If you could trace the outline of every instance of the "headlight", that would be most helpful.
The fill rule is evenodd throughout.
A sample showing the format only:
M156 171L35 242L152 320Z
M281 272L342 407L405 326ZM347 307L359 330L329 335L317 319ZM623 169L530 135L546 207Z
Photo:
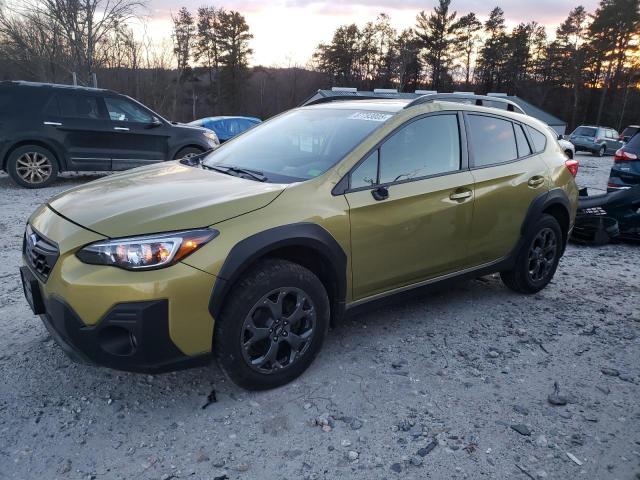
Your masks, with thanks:
M204 134L204 136L215 145L219 145L220 143L218 138L215 132L211 131L206 131L202 133Z
M97 242L89 245L77 252L76 256L84 263L99 265L110 265L129 270L143 270L163 268L174 264L183 259L213 239L220 233L216 230L210 229L195 230L117 239Z

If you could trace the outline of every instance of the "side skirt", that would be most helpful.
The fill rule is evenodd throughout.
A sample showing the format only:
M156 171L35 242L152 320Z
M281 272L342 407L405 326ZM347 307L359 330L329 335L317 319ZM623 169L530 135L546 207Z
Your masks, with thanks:
M424 281L401 287L364 298L350 303L346 305L345 314L352 315L399 300L431 291L440 289L446 286L458 283L464 280L476 278L513 268L515 257L511 255L501 259L474 267L429 279Z

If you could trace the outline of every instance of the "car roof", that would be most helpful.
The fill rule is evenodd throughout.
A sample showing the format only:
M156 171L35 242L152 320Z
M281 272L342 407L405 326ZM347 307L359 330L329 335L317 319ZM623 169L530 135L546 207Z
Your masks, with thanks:
M30 87L46 89L52 88L53 89L58 89L77 90L82 91L105 92L115 93L110 90L98 88L74 85L59 84L51 83L37 82L23 81L20 80L16 81L1 81L0 85L5 85L7 86L12 85Z
M415 108L420 108L420 112L428 112L448 110L476 112L498 115L518 121L523 121L530 124L547 127L548 125L534 117L517 112L513 112L493 107L476 105L452 100L451 101L438 99L406 108L414 99L376 99L346 100L332 101L304 106L297 107L301 109L342 109L376 111L390 113L395 115L403 112L408 112Z

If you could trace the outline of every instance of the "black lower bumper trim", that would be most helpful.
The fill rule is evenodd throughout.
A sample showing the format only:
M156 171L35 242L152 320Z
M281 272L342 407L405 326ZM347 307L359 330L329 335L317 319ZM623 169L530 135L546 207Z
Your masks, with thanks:
M81 363L98 365L125 371L148 373L159 373L203 365L209 361L210 355L187 356L180 351L169 337L168 300L120 303L111 308L107 313L96 325L90 326L85 325L73 309L61 299L54 296L45 301L47 311L41 317L52 336L70 358Z

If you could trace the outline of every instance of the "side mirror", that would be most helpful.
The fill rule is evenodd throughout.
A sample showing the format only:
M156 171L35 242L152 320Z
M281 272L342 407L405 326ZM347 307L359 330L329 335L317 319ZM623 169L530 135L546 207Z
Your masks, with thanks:
M162 122L156 117L154 116L152 120L148 125L148 128L155 128L161 126L162 126Z

